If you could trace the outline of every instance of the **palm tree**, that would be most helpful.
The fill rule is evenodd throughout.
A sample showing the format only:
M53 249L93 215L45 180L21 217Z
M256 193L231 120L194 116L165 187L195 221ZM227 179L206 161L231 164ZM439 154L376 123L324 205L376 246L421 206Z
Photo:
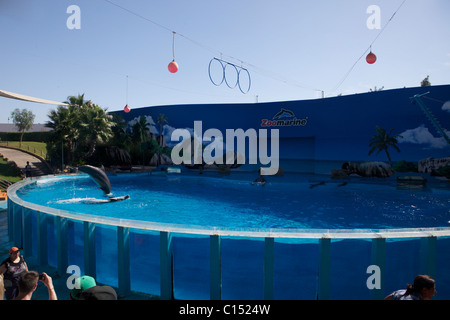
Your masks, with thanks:
M392 129L388 132L384 129L376 125L376 130L377 134L371 137L369 144L370 150L368 154L370 155L376 150L376 154L383 150L384 150L388 158L389 163L392 168L392 163L390 155L387 148L391 147L400 152L400 150L397 145L398 141L397 139L403 137L399 135L390 136L394 129Z
M157 122L159 125L159 135L160 133L159 144L162 148L164 144L163 132L163 129L164 123L168 123L167 119L164 114L159 114L159 116Z
M80 120L79 124L80 130L80 140L88 144L89 148L88 152L85 156L86 159L92 156L96 149L97 144L106 142L113 137L113 133L112 128L115 124L112 119L112 116L107 113L107 111L89 101L81 106Z
M84 98L84 94L78 94L78 96L68 96L67 101L64 102L68 104L71 106L75 107L80 107L89 102L91 101L85 101Z
M67 142L68 152L67 160L69 165L73 164L72 163L74 150L74 144L77 139L79 135L79 130L77 125L79 113L75 105L71 105L67 106L58 106L57 110L51 110L48 115L50 120L46 122L45 126L49 128L53 129L54 135L56 141Z
M132 135L128 126L122 118L116 114L112 114L113 118L114 124L112 128L113 135L114 135L112 140L110 140L110 143L115 146L117 146L122 149L129 151L132 143L133 142Z
M145 142L146 139L149 132L150 132L149 125L145 116L140 116L138 121L132 126L133 136L137 141L141 142Z

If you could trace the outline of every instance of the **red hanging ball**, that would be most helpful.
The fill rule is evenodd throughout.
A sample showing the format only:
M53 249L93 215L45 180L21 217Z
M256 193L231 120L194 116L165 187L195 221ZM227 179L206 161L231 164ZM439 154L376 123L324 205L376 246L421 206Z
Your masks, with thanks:
M128 113L132 110L131 109L127 104L124 108L124 112L127 113Z
M173 61L169 63L168 68L168 70L172 73L176 73L178 70L178 66L177 61L176 63L174 59Z
M372 64L376 62L377 58L375 54L371 52L366 56L366 60L368 64Z

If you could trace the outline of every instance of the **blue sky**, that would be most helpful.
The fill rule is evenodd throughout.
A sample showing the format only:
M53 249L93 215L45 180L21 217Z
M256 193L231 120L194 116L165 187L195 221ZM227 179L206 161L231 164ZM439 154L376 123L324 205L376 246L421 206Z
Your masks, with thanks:
M448 84L450 73L450 23L450 0L407 0L373 44L372 49L378 59L374 65L367 64L364 57L357 63L344 82L337 86L357 60L382 30L368 28L366 23L372 14L365 12L371 4L380 7L381 29L386 25L403 0L329 0L311 1L289 0L230 0L226 1L182 0L69 0L0 0L0 32L1 36L0 61L0 89L45 99L64 101L68 96L84 93L86 98L111 111L121 110L127 103L133 108L156 105L204 103L247 103L320 98L322 89L327 97L365 92L374 87L389 89L418 86L428 74L433 85ZM250 91L243 95L237 88L231 90L224 84L215 87L208 76L208 64L214 56L249 69L252 83ZM23 102L0 97L0 123L7 123L12 110L26 108L36 114L35 124L47 121L47 113L56 106ZM66 22L71 17L66 8L76 4L80 9L80 29L68 30ZM166 67L172 59L172 31L175 31L175 59L179 65L179 72L170 74Z

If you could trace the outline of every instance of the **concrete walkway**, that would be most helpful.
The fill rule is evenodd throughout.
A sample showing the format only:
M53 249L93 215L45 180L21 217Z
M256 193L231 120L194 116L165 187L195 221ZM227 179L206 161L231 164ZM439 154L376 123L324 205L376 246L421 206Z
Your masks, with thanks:
M28 161L32 168L32 176L39 176L43 175L52 174L50 168L39 158L27 152L16 149L0 147L0 153L3 157L8 158L9 161L14 161L19 168L25 173L25 167Z

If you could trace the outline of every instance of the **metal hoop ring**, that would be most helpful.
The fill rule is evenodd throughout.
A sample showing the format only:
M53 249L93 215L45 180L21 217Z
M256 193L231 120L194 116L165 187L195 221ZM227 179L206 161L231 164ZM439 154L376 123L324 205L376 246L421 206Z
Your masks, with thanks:
M251 85L251 79L250 74L248 70L244 68L241 68L238 72L238 84L240 91L244 94L248 93L250 89ZM240 75L243 70L247 73L248 77L248 87L245 93L241 86L240 79Z
M233 89L237 86L238 86L240 91L244 94L248 93L251 87L251 79L249 71L245 68L236 66L235 64L228 62L225 61L214 57L214 58L211 59L208 67L208 71L210 80L214 85L219 86L225 81L226 85L231 89ZM220 82L218 83L213 80L211 73L211 64L212 64L214 60L216 60L221 64L222 68L222 78ZM226 69L228 65L233 67L235 69L236 73L236 82L234 85L230 85L230 84L227 79L226 74ZM248 88L244 91L240 83L241 75L242 71L246 72L248 77Z
M212 58L210 62L208 67L208 71L210 80L214 85L219 86L222 84L225 79L225 68L221 60L216 58ZM214 60L216 60L221 64L222 68L222 78L220 82L221 83L217 83L212 79L211 72L211 65Z
M236 66L236 65L227 62L224 68L225 82L227 86L231 89L233 89L238 85L239 79L239 72ZM228 65L233 66L235 71L236 71L236 83L232 86L228 83L226 75L226 69Z

